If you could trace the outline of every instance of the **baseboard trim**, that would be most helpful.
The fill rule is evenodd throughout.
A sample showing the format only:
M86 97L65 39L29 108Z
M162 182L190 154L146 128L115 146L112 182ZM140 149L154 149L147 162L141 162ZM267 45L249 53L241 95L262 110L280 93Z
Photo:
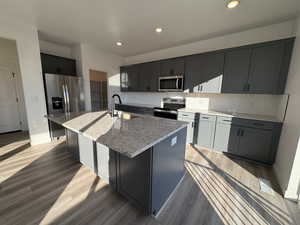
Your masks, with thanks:
M286 190L284 194L284 198L292 201L297 202L299 201L299 195L297 193Z

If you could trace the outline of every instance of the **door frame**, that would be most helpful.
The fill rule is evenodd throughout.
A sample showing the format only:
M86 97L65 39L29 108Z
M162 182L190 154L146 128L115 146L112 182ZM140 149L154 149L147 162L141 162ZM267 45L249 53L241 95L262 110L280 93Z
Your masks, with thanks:
M24 130L23 123L21 117L22 119L21 110L21 101L24 99L21 99L19 91L19 82L18 80L19 74L17 70L18 67L16 62L10 62L9 64L5 65L0 63L0 68L4 68L7 69L11 76L13 76L14 79L13 80L14 91L17 99L16 99L18 114L19 126L18 127L19 129L17 130Z

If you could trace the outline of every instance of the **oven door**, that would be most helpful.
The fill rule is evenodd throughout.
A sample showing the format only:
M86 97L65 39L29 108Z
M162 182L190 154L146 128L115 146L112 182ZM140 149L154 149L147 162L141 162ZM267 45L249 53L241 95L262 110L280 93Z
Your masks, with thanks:
M164 91L183 91L183 76L172 76L170 77L159 77L159 91L163 92Z
M173 110L160 108L154 108L154 116L164 118L173 119L177 120L178 113L177 110Z

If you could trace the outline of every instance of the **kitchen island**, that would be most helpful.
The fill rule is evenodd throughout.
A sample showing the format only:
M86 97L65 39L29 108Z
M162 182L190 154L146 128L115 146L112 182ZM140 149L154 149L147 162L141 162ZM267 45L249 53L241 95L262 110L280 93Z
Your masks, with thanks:
M130 118L125 119L121 114L117 117L113 117L106 111L99 112L87 112L63 114L47 115L48 119L65 127L66 131L68 151L74 156L74 159L79 161L84 165L88 167L102 179L106 180L116 191L128 199L147 214L156 215L160 212L164 204L173 192L185 174L184 164L187 123L179 121L135 114L130 114Z

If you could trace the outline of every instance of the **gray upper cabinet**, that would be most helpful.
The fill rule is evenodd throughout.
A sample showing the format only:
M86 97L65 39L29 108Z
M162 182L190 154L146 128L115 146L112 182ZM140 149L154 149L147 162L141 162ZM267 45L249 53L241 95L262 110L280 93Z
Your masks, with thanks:
M223 75L224 57L224 52L214 52L212 53L207 53L189 56L186 59L185 88L184 88L186 92L203 93L221 93L221 88Z
M175 76L184 75L185 69L185 65L184 58L182 57L180 58L176 58L172 59L164 60L161 61L161 67L160 76Z
M264 94L283 94L287 77L293 46L294 38L293 38L263 43L227 50L225 57L224 75L222 87L222 93L241 93Z
M250 45L204 53L152 62L121 67L120 71L121 75L121 91L148 91L150 92L157 91L158 79L161 76L184 76L184 91L192 93L238 93L261 94L283 94L287 78L294 42L294 38L290 38L280 40Z
M121 91L137 91L140 89L139 82L139 66L137 65L131 65L129 66L125 66L121 68L120 75L120 79Z
M141 91L146 91L153 92L158 91L158 78L160 75L160 63L158 62L151 62L149 63L144 63L140 65L139 72L140 78L139 76L140 82L140 87L139 87Z
M285 43L283 42L275 42L277 43L268 44L256 47L252 49L251 64L249 78L248 83L248 87L249 93L268 94L266 93L277 94L277 88L283 59Z
M222 88L222 93L241 93L247 90L248 86L248 79L250 64L251 53L251 49L249 48L237 48L239 49L234 49L227 52L226 51L225 58L224 75L223 79Z

